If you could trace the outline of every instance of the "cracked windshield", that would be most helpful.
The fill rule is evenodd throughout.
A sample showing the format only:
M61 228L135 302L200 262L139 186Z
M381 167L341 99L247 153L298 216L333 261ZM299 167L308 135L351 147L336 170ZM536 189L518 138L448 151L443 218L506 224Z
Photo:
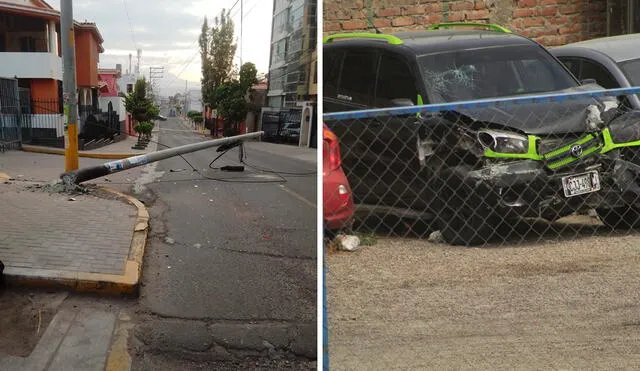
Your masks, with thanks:
M317 369L317 157L316 0L156 0L95 1L91 0L0 0L0 370L154 370Z

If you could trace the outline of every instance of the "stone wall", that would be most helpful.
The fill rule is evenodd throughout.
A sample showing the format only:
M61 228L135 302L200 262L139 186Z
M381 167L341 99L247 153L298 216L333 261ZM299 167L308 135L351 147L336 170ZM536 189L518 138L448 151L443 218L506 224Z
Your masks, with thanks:
M428 0L324 0L324 35L340 32L360 32L364 31L375 32L370 25L369 20L384 33L424 29L431 24L441 22L478 22L499 24L518 34L531 38L547 46L554 46L599 37L606 36L606 0L446 0L442 1Z

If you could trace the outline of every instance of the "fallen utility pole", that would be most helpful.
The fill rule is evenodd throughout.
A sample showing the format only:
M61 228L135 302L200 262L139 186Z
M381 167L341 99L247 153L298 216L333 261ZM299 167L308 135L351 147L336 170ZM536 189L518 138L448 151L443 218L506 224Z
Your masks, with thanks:
M101 165L85 168L61 174L61 178L65 185L76 185L83 182L132 168L144 165L165 159L213 147L225 146L230 149L235 145L241 144L244 140L257 138L264 133L263 131L246 134L184 145L142 155L135 156L120 160L108 162ZM239 154L242 156L242 146Z

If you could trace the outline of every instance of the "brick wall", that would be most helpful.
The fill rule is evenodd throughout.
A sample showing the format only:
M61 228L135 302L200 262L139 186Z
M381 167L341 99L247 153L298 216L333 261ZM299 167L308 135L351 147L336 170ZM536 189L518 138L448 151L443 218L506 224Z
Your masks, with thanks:
M425 29L428 25L439 22L451 22L468 21L499 24L518 34L531 38L547 46L555 46L606 35L606 0L445 0L441 1L431 0L333 0L324 2L324 35L340 32L374 31L369 25L368 18L383 32L390 33L401 31Z

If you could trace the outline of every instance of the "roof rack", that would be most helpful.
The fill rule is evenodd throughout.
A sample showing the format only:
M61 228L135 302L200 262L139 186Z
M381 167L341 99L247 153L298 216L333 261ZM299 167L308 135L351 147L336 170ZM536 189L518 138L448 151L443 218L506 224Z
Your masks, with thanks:
M450 22L446 23L439 23L428 26L428 30L437 30L442 28L461 27L480 27L488 29L493 31L505 33L511 33L511 31L501 26L493 24L478 23L464 22Z
M337 34L329 35L323 39L323 44L331 43L337 39L353 39L362 38L383 40L390 44L396 45L400 45L404 43L401 39L395 36L386 34L366 33L341 33Z

